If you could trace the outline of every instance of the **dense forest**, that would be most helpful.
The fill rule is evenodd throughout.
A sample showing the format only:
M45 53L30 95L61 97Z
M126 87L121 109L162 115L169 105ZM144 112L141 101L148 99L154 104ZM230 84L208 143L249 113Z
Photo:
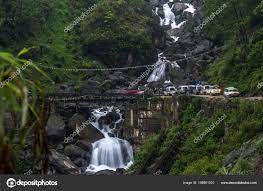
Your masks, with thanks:
M50 104L49 95L55 93L89 95L96 93L101 96L105 93L118 92L128 87L130 82L138 78L145 70L144 66L167 61L166 72L158 82L150 83L150 87L158 88L164 81L169 80L178 85L200 81L227 87L232 86L238 88L241 94L241 99L206 100L202 98L180 96L180 119L173 121L164 115L158 116L162 123L170 122L167 128L160 127L153 132L146 130L147 135L137 143L132 135L119 137L127 139L133 145L134 161L132 166L121 174L168 174L172 175L209 174L262 174L263 154L263 107L262 100L244 99L256 97L263 98L263 0L173 0L61 0L0 0L0 174L22 174L30 169L37 174L73 174L84 173L92 157L92 146L99 136L91 130L86 131L87 135L76 135L81 138L73 144L62 143L64 138L74 132L75 128L90 117L93 106L84 111L78 103L73 112L65 106L60 112L61 105ZM225 113L226 119L214 128L213 132L197 144L192 140ZM165 25L161 20L166 17L170 8L177 22L173 29L171 20ZM114 114L109 113L106 119L95 121L99 123L116 123ZM67 169L54 159L54 154L63 161L68 161L75 168ZM129 113L128 107L121 105L121 112ZM185 11L190 4L194 7L195 12ZM124 131L132 127L124 123ZM214 12L225 5L218 15ZM201 29L200 25L208 18L210 18ZM99 107L110 105L98 102ZM148 76L139 83L147 83ZM199 26L199 32L194 32L194 28ZM137 100L148 102L144 97ZM169 113L172 109L166 108L165 112ZM135 67L136 70L123 70ZM205 112L199 116L200 109ZM179 68L174 67L175 62ZM181 22L183 27L178 27Z

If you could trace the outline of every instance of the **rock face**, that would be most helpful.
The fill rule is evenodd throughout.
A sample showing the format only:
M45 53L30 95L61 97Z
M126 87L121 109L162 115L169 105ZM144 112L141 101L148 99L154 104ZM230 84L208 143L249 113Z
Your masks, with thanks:
M65 123L61 116L56 114L51 114L49 118L46 126L46 130L48 135L49 140L53 143L57 142L61 142L64 139L65 135Z
M160 81L170 80L177 85L188 84L195 83L196 80L204 80L202 71L220 55L220 51L216 49L210 53L208 51L215 48L213 42L209 41L202 32L198 33L194 32L194 28L200 25L204 16L202 15L201 10L204 1L197 0L189 1L184 0L179 2L180 1L167 2L169 1L158 0L160 1L151 1L151 5L153 6L153 12L155 15L156 25L159 25L164 22L166 24L162 24L161 28L164 32L156 33L156 46L160 48L163 52L162 56L166 57L168 61L172 63L176 61L180 68L176 68L166 67L165 71L166 75ZM170 15L171 17L175 17L176 27L172 25L168 25L168 23L163 20L170 10L165 9L169 6L171 8L171 12L175 15ZM189 2L195 9L194 13L186 11L189 7ZM205 56L198 56L198 55L206 53Z
M263 170L262 165L263 167L262 153L260 153L260 145L263 145L263 139L261 136L257 136L259 137L254 138L247 142L242 145L239 149L231 151L230 153L226 155L222 162L222 163L226 168L230 169L228 173L232 175L240 175L241 173L252 174L261 175L263 174ZM246 161L249 164L251 172L247 171L240 171L240 166L242 165L242 161Z

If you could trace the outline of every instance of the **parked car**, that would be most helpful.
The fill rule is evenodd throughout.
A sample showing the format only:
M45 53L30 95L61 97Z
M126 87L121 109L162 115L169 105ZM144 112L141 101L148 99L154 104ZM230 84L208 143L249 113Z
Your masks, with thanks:
M183 94L187 93L188 89L188 86L179 86L178 89L178 93Z
M164 95L173 95L177 93L177 89L173 86L168 86L170 87L166 87L164 91Z
M196 85L188 85L188 87L187 92L191 94L193 94L195 89L196 89Z
M193 89L193 94L199 95L201 93L202 87L201 85L196 85L194 91Z
M213 95L211 96L221 95L221 91L222 92L220 88L218 88L220 87L216 85L214 86L210 86L210 88L206 90L207 95Z
M208 93L207 91L209 90L211 86L209 85L203 85L202 87L202 91L201 89L200 94L205 95L209 94Z
M225 88L224 92L224 96L229 97L236 97L240 96L240 93L237 88L231 87L227 87L229 88Z
M144 91L138 90L127 90L123 93L126 95L140 95L144 94Z

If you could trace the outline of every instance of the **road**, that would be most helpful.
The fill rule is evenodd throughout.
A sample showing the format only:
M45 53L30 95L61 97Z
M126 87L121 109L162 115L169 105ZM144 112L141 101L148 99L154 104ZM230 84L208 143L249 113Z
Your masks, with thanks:
M245 100L258 101L263 100L263 97L241 97L227 98L221 95L219 96L203 95L197 95L191 94L189 95L185 95L187 96L194 97L198 97L210 99L241 99ZM162 96L164 95L160 96L164 98L167 97L173 97L171 96Z
M196 97L200 97L214 99L232 99L230 98L226 98L223 96L217 96L203 95L191 95L189 96ZM235 97L238 99L250 100L252 101L259 100L263 100L263 97Z

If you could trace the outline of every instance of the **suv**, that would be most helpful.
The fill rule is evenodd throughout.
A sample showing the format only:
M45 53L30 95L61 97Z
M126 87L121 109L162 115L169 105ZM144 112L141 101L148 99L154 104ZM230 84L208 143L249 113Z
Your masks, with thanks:
M227 87L229 88L225 88L224 92L224 96L229 97L236 97L240 96L240 92L238 91L239 90L233 87Z
M221 93L221 88L220 90L219 86L215 85L216 86L210 86L210 88L206 90L206 92L208 95L217 96L215 95L220 95Z
M201 93L202 87L201 85L196 85L194 91L193 89L193 94L199 95Z
M209 85L203 85L202 87L202 91L201 89L200 94L205 95L206 95L208 94L208 90L212 87Z
M166 87L164 91L164 95L173 95L177 93L177 91L175 87L173 86L169 86L167 87Z
M188 86L179 86L178 89L178 93L185 94L186 94L188 90Z

